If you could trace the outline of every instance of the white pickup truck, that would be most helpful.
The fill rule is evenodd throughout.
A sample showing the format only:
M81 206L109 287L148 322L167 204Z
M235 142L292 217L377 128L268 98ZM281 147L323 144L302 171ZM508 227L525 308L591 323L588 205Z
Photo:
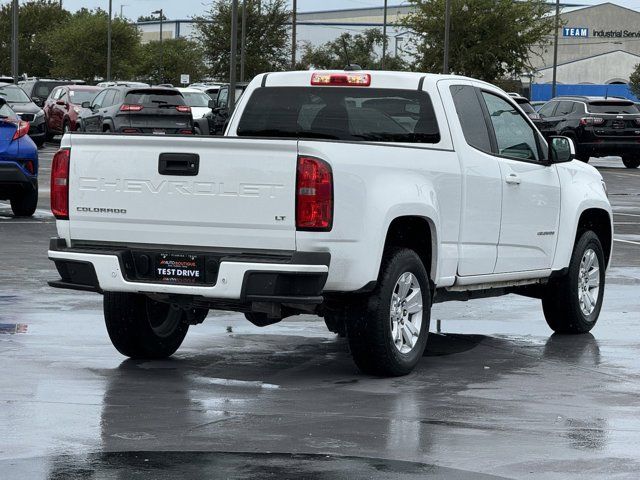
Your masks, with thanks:
M52 209L57 219L58 238L52 239L48 254L62 277L51 286L103 293L106 328L115 347L125 356L156 359L172 355L180 346L190 325L202 322L210 309L244 312L248 320L261 327L295 314L313 313L323 317L331 331L347 335L354 360L363 372L384 375L408 374L422 357L428 337L431 303L514 293L541 299L547 323L557 333L589 332L599 317L612 245L612 213L602 178L595 168L573 159L574 147L569 138L553 137L549 146L529 119L506 93L490 84L463 77L375 71L322 71L260 74L251 82L232 116L224 137L66 134L52 166Z

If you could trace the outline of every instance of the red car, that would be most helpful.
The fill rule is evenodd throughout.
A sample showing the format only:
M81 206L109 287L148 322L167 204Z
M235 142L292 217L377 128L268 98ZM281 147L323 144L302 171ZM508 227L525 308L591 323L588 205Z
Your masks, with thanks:
M47 132L49 139L55 135L63 134L68 131L76 131L78 127L77 119L79 114L82 110L82 103L86 101L91 101L102 89L101 87L80 85L64 85L56 87L52 90L44 105L43 109L45 113L47 122Z

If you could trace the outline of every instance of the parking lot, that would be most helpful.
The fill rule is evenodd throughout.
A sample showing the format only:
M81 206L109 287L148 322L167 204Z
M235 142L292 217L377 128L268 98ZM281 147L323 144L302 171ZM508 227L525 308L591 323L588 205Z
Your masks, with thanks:
M568 337L550 334L538 302L521 296L434 305L428 348L418 368L410 376L385 379L362 376L351 362L346 341L328 332L320 319L297 315L265 329L254 328L241 314L211 312L204 324L192 327L183 346L171 360L139 362L125 359L114 350L105 331L99 295L50 289L45 281L58 278L46 254L49 237L55 235L55 224L48 210L48 178L55 145L48 144L41 152L40 205L33 219L14 219L7 204L0 201L0 244L4 245L0 275L0 405L0 469L2 478L134 478L143 471L155 478L425 478L636 478L640 467L640 422L637 408L640 391L640 307L637 294L640 277L640 170L625 169L618 159L591 160L606 179L615 214L615 245L601 319L591 334Z

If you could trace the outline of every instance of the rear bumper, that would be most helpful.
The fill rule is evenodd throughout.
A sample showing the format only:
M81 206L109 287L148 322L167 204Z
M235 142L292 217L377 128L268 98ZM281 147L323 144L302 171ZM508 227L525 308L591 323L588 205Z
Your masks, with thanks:
M297 252L287 255L263 253L259 256L251 253L207 252L209 256L218 258L217 273L214 283L210 285L193 285L160 283L152 281L132 280L132 268L127 256L138 248L90 247L68 248L64 240L53 238L50 244L49 257L55 264L61 277L60 281L48 282L53 287L98 292L126 292L190 296L202 299L228 301L249 304L253 302L288 304L318 304L323 302L322 292L327 278L330 258L328 252L306 253Z
M28 175L14 162L4 162L0 161L0 198L6 195L2 193L12 194L18 191L32 190L37 190L37 177Z
M640 144L635 141L629 141L610 139L600 141L579 142L577 148L580 153L587 153L596 156L619 156L627 154L634 154L640 157Z

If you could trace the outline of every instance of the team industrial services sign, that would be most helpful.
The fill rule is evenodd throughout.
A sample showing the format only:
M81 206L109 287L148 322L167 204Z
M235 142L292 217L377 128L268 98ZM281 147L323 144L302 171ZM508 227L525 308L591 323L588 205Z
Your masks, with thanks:
M609 30L599 29L601 30L591 29L591 37L612 38L640 38L640 31L620 30ZM573 37L588 38L589 36L590 29L585 27L563 27L563 37Z

